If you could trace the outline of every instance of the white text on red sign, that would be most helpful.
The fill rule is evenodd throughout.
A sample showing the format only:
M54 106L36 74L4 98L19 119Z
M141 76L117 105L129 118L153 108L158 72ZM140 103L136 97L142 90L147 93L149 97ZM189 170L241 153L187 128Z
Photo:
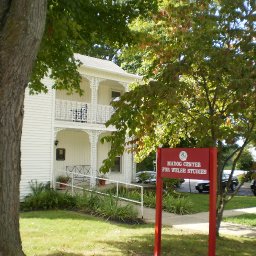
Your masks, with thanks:
M162 173L179 173L196 174L207 174L207 170L205 169L192 169L180 168L176 168L162 167Z
M171 161L167 161L167 166L177 166L192 167L201 167L201 162L187 162Z

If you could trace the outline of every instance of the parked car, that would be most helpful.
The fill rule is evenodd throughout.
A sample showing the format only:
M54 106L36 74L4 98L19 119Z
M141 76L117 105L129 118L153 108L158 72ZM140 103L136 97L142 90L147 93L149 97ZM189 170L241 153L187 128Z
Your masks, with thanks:
M256 196L256 179L252 180L250 187L254 195Z
M146 183L155 184L156 182L156 172L152 171L141 171L136 173L136 182L139 183Z
M201 193L205 191L209 191L210 185L210 181L208 180L204 180L200 181L196 184L195 189L198 190L199 193ZM230 190L234 191L236 186L237 186L239 182L238 181L237 177L232 177L232 181L230 185ZM226 188L227 183L229 178L229 174L223 174L222 179L222 187L223 189Z

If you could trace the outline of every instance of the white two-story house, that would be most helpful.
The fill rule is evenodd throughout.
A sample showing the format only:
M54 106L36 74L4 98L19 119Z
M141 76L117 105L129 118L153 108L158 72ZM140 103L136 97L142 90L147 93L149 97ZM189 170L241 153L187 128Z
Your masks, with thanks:
M128 91L129 84L141 78L139 76L128 73L112 62L76 54L76 56L83 64L78 68L82 78L81 83L81 88L85 91L82 96L75 94L69 95L63 90L53 90L51 87L53 83L48 77L43 80L49 89L48 94L30 95L26 92L24 108L24 119L21 146L21 160L22 172L20 189L22 198L30 192L29 183L32 179L40 182L54 182L57 176L64 175L70 171L78 171L93 176L97 176L99 169L102 165L102 161L106 158L111 145L107 143L102 144L100 141L102 137L115 131L115 127L106 127L105 123L110 117L114 110L110 105L111 101ZM115 164L107 176L111 179L130 183L134 178L135 166L133 162L133 156L125 152L123 155L116 157Z

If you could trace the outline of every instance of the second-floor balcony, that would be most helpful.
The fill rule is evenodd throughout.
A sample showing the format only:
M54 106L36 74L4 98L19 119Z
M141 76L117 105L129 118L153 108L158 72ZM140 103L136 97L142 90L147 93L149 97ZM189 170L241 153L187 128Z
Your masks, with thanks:
M91 123L96 123L103 124L107 122L110 118L114 111L113 107L112 106L104 105L97 104L96 106L92 106L92 105L93 104L84 102L72 101L56 99L55 112L55 119L58 120L68 121L72 122Z

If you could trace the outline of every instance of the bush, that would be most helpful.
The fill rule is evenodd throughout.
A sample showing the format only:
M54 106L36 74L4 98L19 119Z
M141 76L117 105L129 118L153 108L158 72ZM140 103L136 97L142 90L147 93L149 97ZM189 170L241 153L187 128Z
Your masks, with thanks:
M108 196L103 196L99 195L94 192L86 192L82 195L77 195L77 208L85 212L93 214L102 217L106 219L114 220L122 222L137 223L139 222L137 217L138 213L137 212L133 206L128 204L126 205L120 205L118 199L113 197L112 195Z
M107 219L115 220L125 222L132 222L135 220L137 220L137 216L138 214L134 207L131 206L133 205L122 205L124 206L119 205L119 201L111 196L110 196L101 200L100 207L96 208L96 212L98 215Z
M117 199L112 196L103 196L99 195L95 192L85 193L81 195L77 195L73 196L67 193L61 193L51 189L48 183L47 184L39 183L36 181L30 183L31 191L33 192L26 197L24 201L21 205L21 210L27 211L30 210L37 210L60 209L74 209L79 210L99 216L108 219L119 221L121 222L138 223L137 212L132 205L120 205Z
M246 177L245 174L241 174L237 175L237 177L239 184L243 183L246 181Z
M71 209L75 207L76 205L76 199L67 193L59 193L55 190L51 189L49 183L45 184L41 183L39 183L36 181L31 181L30 183L30 187L32 192L25 198L24 202L22 202L21 206L21 210L27 211L28 210L38 210L59 209Z
M177 191L170 190L172 191L165 191L165 193L163 193L163 209L169 212L171 212L177 214L187 214L192 213L192 204L190 200L186 197L180 195L182 194L175 192ZM140 190L130 189L130 190L120 186L119 191L119 196L122 197L131 199L139 201L141 197ZM151 208L155 208L156 206L156 194L155 190L144 190L144 205ZM112 188L111 190L108 190L108 193L112 193L115 194L116 190ZM176 182L173 179L172 182Z
M190 200L188 198L180 196L181 197L176 197L176 198L171 195L168 195L163 198L163 209L169 212L182 215L191 213L192 211L192 204Z
M91 192L90 193L84 192L83 195L76 195L77 201L77 208L84 211L91 213L91 212L95 212L97 208L98 208L100 204L100 200L101 200L99 196L95 193Z
M144 205L151 208L155 208L156 202L156 193L153 191L145 191L144 196Z
M184 179L177 179L163 178L163 186L166 190L171 191L173 191L175 188L179 188L180 186L184 181Z

